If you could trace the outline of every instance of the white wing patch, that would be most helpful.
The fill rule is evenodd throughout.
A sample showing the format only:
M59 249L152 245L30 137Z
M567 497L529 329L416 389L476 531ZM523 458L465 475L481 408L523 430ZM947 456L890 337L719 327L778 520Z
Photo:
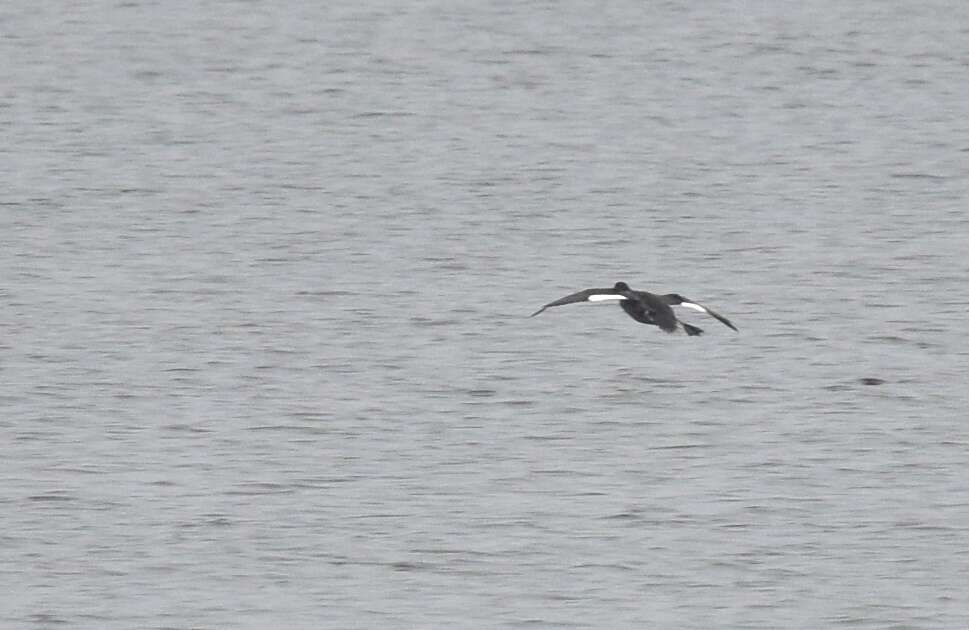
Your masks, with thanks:
M615 294L594 294L587 297L588 301L593 302L612 300L623 300L628 299L624 296Z
M698 304L683 301L679 306L705 313L707 313L707 309L702 306Z

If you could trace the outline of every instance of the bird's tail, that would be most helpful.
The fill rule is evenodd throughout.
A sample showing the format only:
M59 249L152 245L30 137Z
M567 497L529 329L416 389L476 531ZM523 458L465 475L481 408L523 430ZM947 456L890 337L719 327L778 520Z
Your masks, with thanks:
M702 335L704 331L700 328L684 322L679 322L688 336L697 336Z

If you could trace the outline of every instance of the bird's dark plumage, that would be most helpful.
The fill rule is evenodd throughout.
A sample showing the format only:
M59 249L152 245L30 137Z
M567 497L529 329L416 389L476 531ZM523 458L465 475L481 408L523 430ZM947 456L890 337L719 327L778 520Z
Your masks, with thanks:
M739 332L737 328L726 318L718 313L707 307L687 299L678 294L667 294L659 297L664 301L671 306L681 305L684 307L703 312L713 317L734 331Z
M668 333L676 332L678 325L691 337L704 333L702 329L679 320L673 311L672 306L681 306L706 313L737 332L737 329L729 320L718 313L700 304L687 299L678 294L658 295L643 291L632 290L625 282L618 282L611 288L596 288L583 290L546 304L530 316L534 317L551 307L586 301L599 301L614 300L619 301L621 308L632 318L641 323L657 326Z

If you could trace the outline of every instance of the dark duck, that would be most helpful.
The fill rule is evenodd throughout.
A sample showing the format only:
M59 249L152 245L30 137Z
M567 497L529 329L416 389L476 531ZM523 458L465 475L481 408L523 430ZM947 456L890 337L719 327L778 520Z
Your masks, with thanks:
M643 291L632 290L625 282L618 282L611 288L596 288L586 289L569 295L544 305L530 317L533 317L552 307L581 302L619 301L621 308L633 319L644 324L653 325L668 333L675 333L680 327L690 336L702 335L704 331L698 327L679 320L671 307L677 306L702 312L713 317L736 332L736 327L726 318L711 309L675 293L659 295Z

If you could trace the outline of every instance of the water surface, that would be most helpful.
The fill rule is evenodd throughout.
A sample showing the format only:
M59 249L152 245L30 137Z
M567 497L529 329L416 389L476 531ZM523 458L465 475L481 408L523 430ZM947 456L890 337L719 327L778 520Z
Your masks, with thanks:
M3 626L119 628L955 628L969 626L969 541L966 308L969 118L964 94L968 9L958 2L658 3L361 3L333 8L312 3L145 2L18 6L1 12L3 161L9 166L0 205L0 434ZM526 318L538 306L573 291L620 281L656 292L675 291L720 310L740 327L740 335L692 311L682 317L708 331L703 337L670 336L630 320L613 304L573 305Z

